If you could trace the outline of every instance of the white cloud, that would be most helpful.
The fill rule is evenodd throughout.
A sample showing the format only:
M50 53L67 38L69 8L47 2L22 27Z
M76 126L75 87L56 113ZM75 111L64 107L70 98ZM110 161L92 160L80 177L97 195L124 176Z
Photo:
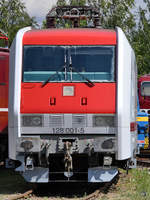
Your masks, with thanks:
M51 9L52 7L56 5L57 0L22 0L25 4L28 14L32 17L36 17L37 22L40 24L41 24L44 19L45 19L46 15Z

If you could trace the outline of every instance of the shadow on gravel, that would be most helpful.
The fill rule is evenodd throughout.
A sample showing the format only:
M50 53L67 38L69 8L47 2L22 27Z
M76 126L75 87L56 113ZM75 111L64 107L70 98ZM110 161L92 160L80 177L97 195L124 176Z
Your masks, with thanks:
M82 198L92 194L93 193L97 190L99 191L99 193L107 194L110 190L114 190L116 189L116 185L118 182L120 173L110 182L108 183L76 183L73 182L55 183L41 184L31 185L34 186L34 192L35 196L40 197L46 197L51 198L49 197L70 198Z
M38 197L51 197L68 198L76 198L74 197L82 198L88 195L93 193L96 190L104 187L104 184L98 184L80 183L51 183L47 184L39 184L35 190L34 188L34 194ZM100 191L103 192L105 191Z
M5 169L1 167L0 168L0 195L6 195L19 193L23 193L30 189L28 185L21 176L21 175L17 173L12 169Z

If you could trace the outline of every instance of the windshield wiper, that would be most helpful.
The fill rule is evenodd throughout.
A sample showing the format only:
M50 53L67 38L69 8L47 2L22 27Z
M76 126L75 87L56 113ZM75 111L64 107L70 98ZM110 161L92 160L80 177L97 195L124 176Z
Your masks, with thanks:
M87 81L87 82L84 83L86 84L90 87L96 86L95 85L95 84L85 76L78 71L73 67L71 67L70 71L73 71L80 75L81 78Z
M50 75L48 79L47 80L43 82L41 87L43 87L51 80L52 80L55 75L64 70L65 72L65 82L67 77L66 63L66 56L65 54L65 59L64 66L57 70L54 74Z
M95 84L85 76L82 74L72 66L72 60L70 55L70 60L69 69L71 73L71 82L72 80L72 73L73 71L77 73L78 75L79 73L79 76L83 79L87 81L87 82L84 83L86 84L90 87L96 86L95 85Z

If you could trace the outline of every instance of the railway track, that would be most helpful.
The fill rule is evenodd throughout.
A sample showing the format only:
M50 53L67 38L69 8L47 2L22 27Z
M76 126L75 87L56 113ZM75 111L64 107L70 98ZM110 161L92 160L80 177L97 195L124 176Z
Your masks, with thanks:
M112 181L108 183L104 183L104 185L96 190L95 191L84 198L81 200L95 200L101 197L101 195L105 194L103 193L108 193L112 185L117 183L116 179L117 181L118 179L118 174Z
M146 155L150 157L150 149L141 149L140 152L141 157L142 156L146 156Z
M150 168L150 158L148 158L138 157L137 160L137 165L140 166L146 167Z
M137 165L140 166L146 167L150 168L150 149L142 149L140 150L140 154L141 155L137 156Z
M8 198L5 200L14 200L25 199L34 192L32 191L34 190L30 190L26 191L26 192L22 194L18 194Z
M115 184L117 184L119 176L117 175L111 182L107 183L92 185L94 184L81 184L80 189L80 191L78 190L79 184L77 187L78 189L76 189L75 185L69 185L68 192L66 189L65 184L61 185L61 188L58 192L58 187L54 187L54 189L52 184L51 193L48 189L49 187L48 185L44 187L39 187L39 191L37 188L32 190L32 189L22 194L15 195L10 198L6 199L9 200L14 200L25 199L29 197L30 195L30 199L34 199L35 200L37 197L37 199L41 198L46 195L48 199L55 198L53 197L59 196L64 198L62 199L68 199L68 197L72 199L75 197L73 197L74 195L72 194L76 194L80 200L96 200L103 196L103 195L108 193ZM84 197L82 197L86 194L88 194Z

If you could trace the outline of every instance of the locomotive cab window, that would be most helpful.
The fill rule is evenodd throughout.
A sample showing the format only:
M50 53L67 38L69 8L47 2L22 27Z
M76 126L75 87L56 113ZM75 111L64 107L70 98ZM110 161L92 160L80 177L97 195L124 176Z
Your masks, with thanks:
M142 82L141 87L141 95L144 96L150 96L150 82Z
M23 82L42 82L46 81L51 82L86 82L87 79L91 81L98 82L114 82L115 50L115 46L48 46L40 45L32 46L24 45L23 68Z

